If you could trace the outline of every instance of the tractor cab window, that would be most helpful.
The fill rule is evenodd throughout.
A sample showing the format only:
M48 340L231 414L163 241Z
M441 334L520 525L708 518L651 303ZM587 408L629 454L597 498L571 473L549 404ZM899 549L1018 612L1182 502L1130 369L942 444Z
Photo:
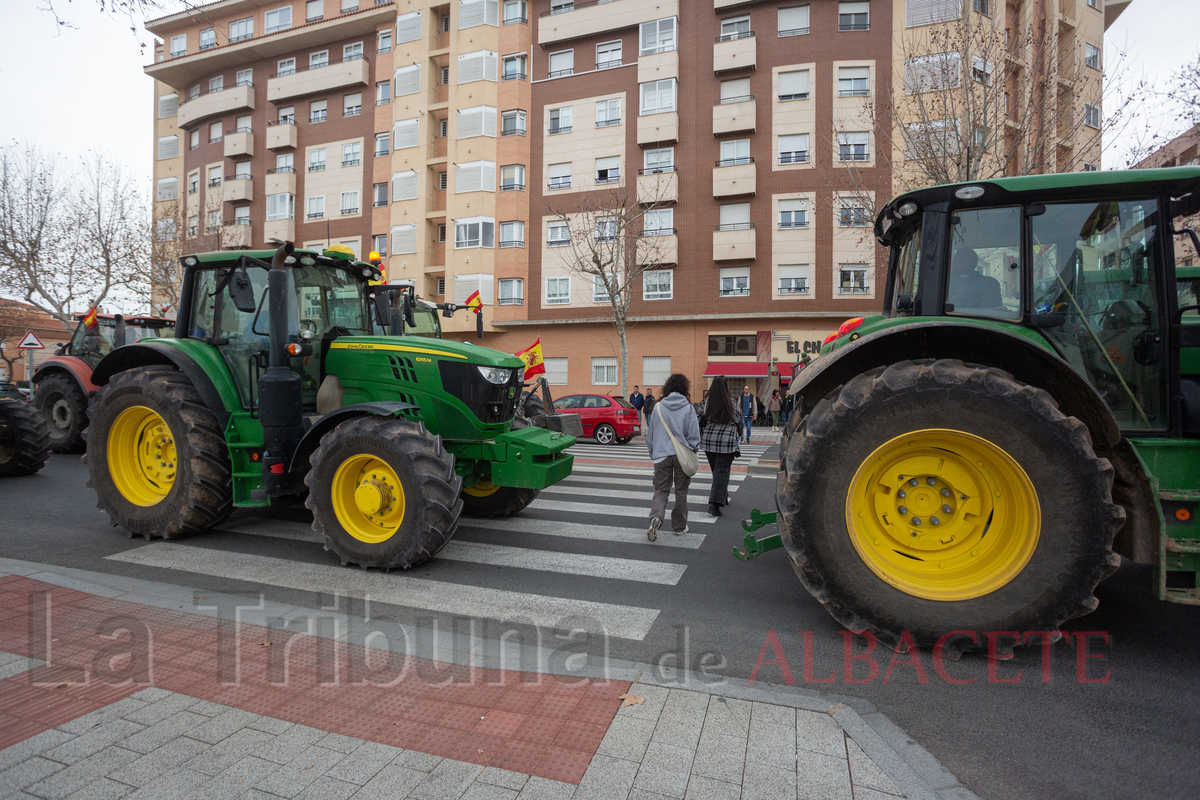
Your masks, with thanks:
M951 251L947 282L946 311L950 314L1003 319L1019 319L1021 315L1021 273L1020 266L1021 210L1017 207L956 211L951 219Z
M914 303L917 294L922 235L922 228L919 223L900 246L895 261L895 278L893 292L892 307L895 313L914 314Z
M1099 392L1123 430L1166 428L1164 352L1161 344L1164 321L1158 291L1161 267L1157 254L1158 210L1154 199L1117 202L1047 204L1045 213L1032 217L1034 313L1063 315L1063 325L1042 330L1058 350Z
M89 330L81 321L78 325L70 343L70 352L74 355L94 360L98 363L99 359L108 354L113 348L113 335L114 329L111 323L106 327L103 321L99 321L94 329Z
M441 329L437 310L423 302L418 300L413 310L415 326L406 326L405 333L409 335L421 336L429 338L441 338Z

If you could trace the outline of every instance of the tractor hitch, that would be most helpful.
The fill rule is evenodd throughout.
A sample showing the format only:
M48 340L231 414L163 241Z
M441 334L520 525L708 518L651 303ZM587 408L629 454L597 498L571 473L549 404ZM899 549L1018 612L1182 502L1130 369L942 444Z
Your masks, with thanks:
M749 533L765 526L776 522L778 512L761 512L757 507L751 510L751 517L741 523L744 530L748 531L744 538L742 548L734 547L734 556L741 561L747 561L769 551L782 547L782 540L778 533L760 538L756 537Z

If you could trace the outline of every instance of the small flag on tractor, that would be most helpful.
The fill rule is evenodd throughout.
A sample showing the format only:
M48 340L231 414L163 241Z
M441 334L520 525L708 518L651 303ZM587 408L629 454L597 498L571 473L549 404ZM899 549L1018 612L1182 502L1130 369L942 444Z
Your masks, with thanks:
M526 364L524 377L526 380L535 375L545 373L545 369L540 341L540 336L534 344L522 351L516 353L516 356L522 359Z
M477 315L481 313L482 303L480 292L477 290L466 299L465 306L469 308Z
M83 319L85 327L89 330L94 329L98 323L98 312L97 307L93 306L85 315Z

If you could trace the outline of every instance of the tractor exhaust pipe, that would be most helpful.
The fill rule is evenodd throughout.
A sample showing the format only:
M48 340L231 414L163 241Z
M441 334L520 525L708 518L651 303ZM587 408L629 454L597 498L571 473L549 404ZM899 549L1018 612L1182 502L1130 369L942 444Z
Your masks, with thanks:
M275 251L268 274L269 344L269 366L258 380L258 405L264 440L262 459L263 476L262 481L263 489L268 498L288 493L291 476L287 472L289 461L302 434L301 378L290 367L286 350L288 336L288 273L284 261L294 250L293 243L286 243Z
M123 315L119 314L114 314L114 338L113 349L117 349L126 345L126 324Z

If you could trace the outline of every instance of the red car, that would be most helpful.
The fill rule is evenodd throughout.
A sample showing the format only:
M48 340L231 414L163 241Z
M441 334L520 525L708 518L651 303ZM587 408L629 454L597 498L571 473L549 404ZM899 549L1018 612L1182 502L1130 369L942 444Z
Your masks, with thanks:
M562 397L553 401L556 411L579 414L584 436L593 436L600 444L627 443L640 432L640 425L637 411L623 398L604 395L582 394Z

